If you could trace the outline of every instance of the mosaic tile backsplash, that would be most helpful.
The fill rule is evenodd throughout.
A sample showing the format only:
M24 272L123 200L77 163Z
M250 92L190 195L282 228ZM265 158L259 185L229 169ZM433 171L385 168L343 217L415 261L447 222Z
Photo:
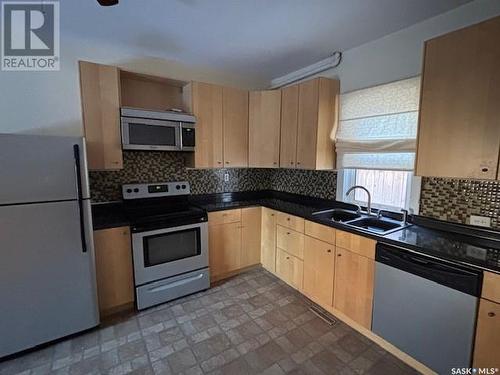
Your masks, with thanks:
M152 152L124 152L124 169L117 171L90 172L91 197L93 202L117 201L121 199L121 185L127 183L140 183L185 180L190 182L193 194L203 194L271 189L285 192L308 195L321 198L334 199L336 194L337 174L333 171L319 171L284 169L253 169L245 168L223 169L191 169L185 167L185 154L172 152ZM490 216L492 229L500 230L500 182L462 179L427 178L423 177L420 201L420 215L458 223L469 223L470 215ZM224 178L225 173L229 174L229 181L225 183Z
M500 181L490 181L459 179L429 178L424 177L422 180L422 185L420 201L420 215L453 222L462 223L469 223L470 215L486 216L491 218L491 228L500 230Z
M335 198L336 190L336 172L330 171L317 171L282 169L255 169L243 168L221 169L195 169L185 168L185 154L172 152L130 152L124 152L124 169L117 171L94 171L90 172L91 197L93 202L117 201L121 199L121 185L128 183L143 183L186 180L190 182L192 194L203 194L259 190L269 189L330 199ZM225 182L223 177L225 173L229 174L229 181Z

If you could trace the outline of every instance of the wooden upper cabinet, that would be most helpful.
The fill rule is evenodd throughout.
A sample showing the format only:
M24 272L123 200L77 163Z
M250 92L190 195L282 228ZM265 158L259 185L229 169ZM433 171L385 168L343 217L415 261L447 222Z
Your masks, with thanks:
M281 93L278 89L273 91L258 91L250 92L249 99L249 166L263 168L275 168L279 166L280 141L281 97Z
M298 116L297 135L296 162L296 167L304 169L334 169L335 163L335 158L334 145L330 137L332 130L337 127L338 119L338 100L340 88L339 81L325 78L317 78L299 84Z
M281 89L281 118L280 167L283 168L296 168L296 163L297 137L298 116L299 90L298 84Z
M248 91L232 88L223 87L222 91L223 109L223 145L224 167L248 167L248 95Z
M222 109L223 97L223 91L222 87L212 84L197 82L193 82L184 88L184 105L187 110L192 112L196 117L196 130L195 137L196 147L194 159L196 168L223 167L223 113Z
M467 28L456 31L428 41L425 44L421 97L416 168L416 175L430 176L496 179L499 159L500 141L500 41L500 16Z
M90 170L113 170L123 168L123 162L120 125L120 73L118 68L84 61L79 61L81 95L84 132L86 140L88 165Z

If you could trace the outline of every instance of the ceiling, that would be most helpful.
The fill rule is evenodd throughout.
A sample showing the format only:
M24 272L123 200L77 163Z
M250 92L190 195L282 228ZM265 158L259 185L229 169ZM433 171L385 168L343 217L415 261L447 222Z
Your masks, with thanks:
M401 29L464 4L471 0L121 0L118 6L101 8L95 0L61 0L61 20L62 38L66 32L119 44L138 49L151 56L179 61L187 64L198 65L242 75L255 76L270 80L328 57L334 49L344 51Z

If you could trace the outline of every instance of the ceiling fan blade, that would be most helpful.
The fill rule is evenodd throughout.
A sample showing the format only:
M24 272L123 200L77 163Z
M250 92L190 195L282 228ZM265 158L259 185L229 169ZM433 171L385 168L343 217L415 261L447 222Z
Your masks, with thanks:
M100 5L103 6L110 6L117 5L119 2L119 0L97 0Z

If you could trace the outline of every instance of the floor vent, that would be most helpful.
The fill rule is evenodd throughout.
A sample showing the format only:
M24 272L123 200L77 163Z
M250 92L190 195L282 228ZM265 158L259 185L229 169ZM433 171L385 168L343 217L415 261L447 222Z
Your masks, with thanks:
M320 307L314 303L308 301L310 306L309 307L310 310L316 315L323 320L328 324L332 326L336 324L337 324L337 320L327 311Z

